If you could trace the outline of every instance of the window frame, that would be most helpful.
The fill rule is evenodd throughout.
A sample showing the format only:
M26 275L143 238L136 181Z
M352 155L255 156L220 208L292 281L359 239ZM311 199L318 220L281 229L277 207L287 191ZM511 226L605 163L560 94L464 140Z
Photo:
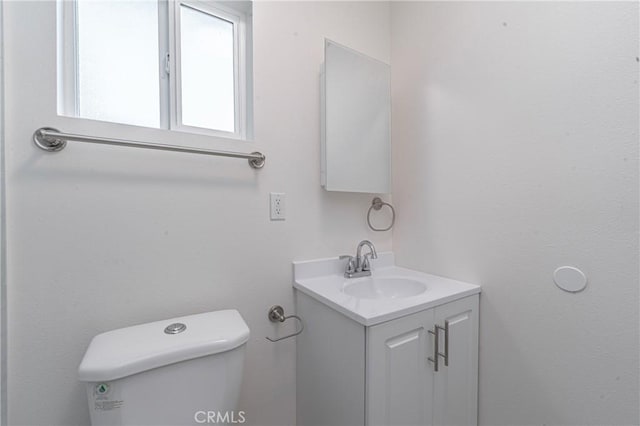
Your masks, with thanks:
M204 2L200 0L181 0L172 2L173 6L169 11L169 22L173 22L173 31L169 32L171 46L173 47L171 56L176 60L170 61L171 72L174 76L171 91L171 104L176 114L171 114L171 128L175 130L196 133L214 134L229 138L246 138L246 107L244 99L246 99L246 43L246 19L244 15L236 10L224 6L219 3ZM181 51L181 7L186 7L231 23L233 25L234 55L234 132L221 131L186 125L182 122Z
M160 108L160 122L158 128L171 131L213 136L226 139L249 141L253 138L252 41L252 10L246 7L247 2L187 0L156 0L158 4L158 60ZM229 22L233 24L234 46L234 132L186 125L182 123L182 104L180 58L180 9L184 6ZM58 0L57 15L58 30L57 35L58 56L57 103L58 115L84 119L91 119L79 116L78 106L78 49L77 0ZM132 124L100 120L116 124L128 125ZM157 128L138 125L138 127Z
M56 8L58 29L56 33L57 41L57 70L58 74L57 83L57 111L59 115L78 117L78 84L77 80L78 72L78 64L77 57L78 47L77 4L75 0L71 1L59 0Z

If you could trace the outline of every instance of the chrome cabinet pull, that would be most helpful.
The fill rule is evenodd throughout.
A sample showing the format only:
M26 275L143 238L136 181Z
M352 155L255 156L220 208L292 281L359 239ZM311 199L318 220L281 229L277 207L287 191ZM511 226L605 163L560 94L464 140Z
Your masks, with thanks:
M438 355L443 357L444 359L444 364L445 366L449 366L449 321L445 319L445 326L443 327L436 325L436 333L439 333L440 330L443 330L445 339L444 342L444 353L442 353L438 352Z
M440 355L439 350L439 326L435 324L435 330L427 330L430 334L434 335L434 352L433 357L428 357L428 361L430 361L434 363L434 371L437 372L439 371L439 360L438 356Z

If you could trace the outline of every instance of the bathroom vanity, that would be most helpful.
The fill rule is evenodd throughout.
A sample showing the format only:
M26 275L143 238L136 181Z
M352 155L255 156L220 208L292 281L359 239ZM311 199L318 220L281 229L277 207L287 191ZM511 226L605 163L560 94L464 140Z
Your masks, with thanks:
M344 261L336 258L294 263L294 283L297 313L304 319L305 330L297 339L297 425L477 425L478 304L480 290L479 286L394 266L393 253L382 253L372 263L371 277L348 279L344 277Z

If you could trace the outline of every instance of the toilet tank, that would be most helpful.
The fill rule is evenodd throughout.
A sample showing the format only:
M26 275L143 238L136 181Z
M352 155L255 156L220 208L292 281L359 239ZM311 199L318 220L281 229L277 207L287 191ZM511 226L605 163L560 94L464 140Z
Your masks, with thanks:
M85 382L92 425L154 425L196 425L206 423L243 423L245 414L241 411L236 411L243 371L245 345L249 337L249 329L237 310L225 310L176 318L111 331L95 336L91 342L79 367L79 380Z

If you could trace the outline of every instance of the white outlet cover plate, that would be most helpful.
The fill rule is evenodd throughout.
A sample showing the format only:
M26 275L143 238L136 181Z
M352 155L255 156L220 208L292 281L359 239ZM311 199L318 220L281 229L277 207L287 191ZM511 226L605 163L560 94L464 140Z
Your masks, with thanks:
M270 192L270 219L273 221L281 221L286 219L286 207L285 203L286 201L285 197L286 193L280 193Z

